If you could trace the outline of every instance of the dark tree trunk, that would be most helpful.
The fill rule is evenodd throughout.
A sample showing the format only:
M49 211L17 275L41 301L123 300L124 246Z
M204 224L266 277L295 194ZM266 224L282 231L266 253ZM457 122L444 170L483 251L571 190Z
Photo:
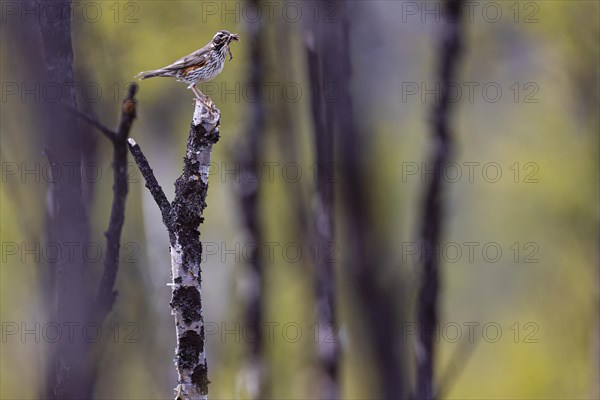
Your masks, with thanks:
M265 106L259 92L263 82L264 66L263 44L264 28L263 23L259 20L248 22L248 34L247 41L249 48L248 77L247 82L248 88L256 88L257 92L252 94L252 98L259 99L248 104L248 122L247 129L241 138L237 149L236 160L240 164L239 179L236 189L245 229L246 239L248 243L252 244L252 250L248 257L248 268L245 278L244 291L241 295L245 306L245 325L248 330L248 337L257 338L247 343L247 357L246 364L240 372L248 395L252 399L264 399L267 388L265 386L266 364L263 357L264 343L261 334L263 315L264 266L259 249L263 239L259 215L260 176L256 175L256 170L262 160L261 151L265 127ZM249 2L257 8L261 7L260 0L253 0Z
M369 214L372 207L365 179L369 173L369 165L365 162L369 144L360 133L354 112L350 90L352 72L351 68L349 35L350 31L350 19L348 3L344 1L337 1L335 8L338 12L339 21L335 23L320 22L318 39L323 81L325 85L334 87L337 95L334 100L326 103L325 112L327 129L334 129L337 135L335 142L338 156L337 170L340 178L339 192L341 211L344 222L344 236L339 239L342 243L344 264L339 267L348 276L360 310L356 313L362 316L368 343L373 352L380 380L381 396L386 399L401 399L405 397L405 371L402 357L399 353L400 341L396 333L400 316L398 312L399 308L395 301L399 297L390 295L382 287L379 277L384 267L379 245L374 242L374 226Z
M81 144L79 122L76 116L65 111L65 105L74 109L77 108L74 86L70 12L61 12L49 19L47 13L41 13L39 21L47 71L47 79L62 89L61 98L62 102L44 102L46 121L47 139L46 152L48 157L64 174L55 178L51 195L53 228L49 230L60 247L61 255L56 267L57 312L55 321L61 328L72 327L75 333L79 332L90 318L90 298L84 281L85 265L82 253L82 238L87 237L88 222L85 214L81 190ZM89 372L85 357L86 342L81 334L74 334L70 339L68 334L62 336L57 344L53 358L52 375L47 387L48 398L71 399L90 398ZM71 6L70 1L65 1L61 6Z
M435 171L426 189L422 213L420 238L422 271L421 272L421 284L418 296L417 325L418 329L417 344L417 370L416 399L432 399L437 395L434 384L435 340L438 321L438 301L440 286L439 258L434 255L439 246L444 216L442 174L450 158L453 144L450 123L450 102L448 88L455 76L455 72L461 49L462 29L460 18L462 1L458 0L448 0L446 4L447 10L446 22L440 34L441 40L440 57L437 79L440 83L442 92L439 102L433 106L431 113L433 122L432 129L433 144L431 158Z
M316 299L317 307L316 312L318 329L324 332L319 338L329 335L327 341L319 340L317 344L317 354L322 372L322 380L319 385L319 396L323 399L339 399L339 367L340 349L335 300L335 285L333 252L335 235L334 212L334 183L335 179L334 148L334 134L331 120L326 120L325 116L324 85L321 68L321 41L324 39L314 24L306 30L305 39L305 44L311 93L311 109L313 122L314 142L316 158L316 189L313 214L314 226L314 244L316 251Z

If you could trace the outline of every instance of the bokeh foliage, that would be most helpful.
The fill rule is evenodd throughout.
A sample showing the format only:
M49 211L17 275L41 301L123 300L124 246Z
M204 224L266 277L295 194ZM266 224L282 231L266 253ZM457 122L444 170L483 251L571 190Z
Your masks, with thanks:
M456 343L441 339L438 370L443 376L453 355L473 346L472 354L462 362L446 396L453 398L598 398L598 350L599 184L599 7L596 1L538 1L536 22L528 23L507 16L495 24L478 17L467 23L461 81L499 84L504 93L498 102L487 101L478 88L471 103L464 92L455 108L456 162L462 166L463 179L447 185L448 219L443 240L447 243L497 242L505 253L498 263L486 262L479 251L473 263L463 254L459 262L443 262L442 326L461 325L463 337ZM216 147L202 239L219 253L207 256L203 280L205 319L217 332L207 337L211 398L245 397L237 377L245 351L241 311L240 296L244 281L244 243L234 188L235 148L243 131L249 99L243 90L247 64L243 2L211 2L219 12L207 15L206 1L142 1L132 2L92 2L103 14L96 20L82 17L83 1L74 9L73 34L77 79L89 88L87 106L108 126L115 126L126 86L137 72L162 66L204 45L219 28L239 33L242 42L232 44L234 58L206 90L220 89L212 97L222 112L221 140ZM361 131L370 138L369 155L371 213L385 262L378 266L383 290L398 291L398 302L411 314L418 258L406 254L403 244L415 241L424 183L418 176L402 176L407 163L422 164L427 158L431 97L403 96L403 83L414 82L433 87L440 24L415 18L402 19L402 1L352 2L353 93ZM272 398L306 398L314 395L313 269L306 243L302 241L288 194L290 185L300 185L309 208L314 184L309 94L302 43L303 22L291 23L276 12L264 39L267 81L281 85L292 82L302 88L302 96L293 103L277 88L272 98L264 87L268 124L263 157L274 166L274 179L268 179L268 168L262 165L261 212L266 242L276 243L273 261L266 263L267 285L263 294L267 321L274 323L274 340L266 345ZM168 305L170 297L168 239L155 206L133 164L123 243L133 262L122 262L117 278L118 300L97 349L101 364L96 390L97 398L144 399L169 397L176 378L172 362L175 335ZM45 263L31 255L6 256L4 243L16 243L27 248L44 243L44 206L47 180L5 178L4 166L1 187L1 322L43 326L48 320L39 277ZM140 83L138 118L131 133L145 152L170 200L174 197L172 183L179 174L192 108L191 95L182 84L168 79L154 79ZM344 276L344 243L340 243L337 267L344 345L343 391L345 398L370 398L378 392L368 361L367 334ZM2 337L0 398L36 398L44 382L46 346L31 335ZM44 165L42 130L36 123L35 101L14 96L1 99L2 164ZM17 16L2 24L0 63L2 83L31 83L41 56L32 57L18 44L27 39L36 48L35 23L19 30L10 27L23 22ZM110 143L98 138L94 157L101 170L89 208L93 242L103 246L112 192ZM282 166L288 161L281 148L280 107L291 107L301 179L292 183ZM504 176L496 183L487 182L477 168L474 182L467 181L465 162L498 163ZM481 328L475 328L476 343L469 344L465 322L498 323L503 335L495 344L481 337ZM277 51L278 24L290 24L291 48ZM303 329L298 341L284 340L281 328L291 322ZM281 250L287 243L301 243L303 255L298 262ZM537 165L536 182L524 182L526 162ZM526 343L524 325L531 322L538 328L534 343ZM537 246L536 263L523 263L529 241ZM531 103L524 102L527 82L538 88ZM98 278L102 262L90 263L90 281ZM516 263L509 247L516 241L522 249ZM292 71L279 70L286 51ZM510 87L516 82L521 92L517 102ZM517 163L520 174L516 183L510 167ZM510 2L495 2L508 14ZM515 342L513 324L518 323L519 339ZM12 37L28 30L27 37ZM409 365L415 354L406 353Z

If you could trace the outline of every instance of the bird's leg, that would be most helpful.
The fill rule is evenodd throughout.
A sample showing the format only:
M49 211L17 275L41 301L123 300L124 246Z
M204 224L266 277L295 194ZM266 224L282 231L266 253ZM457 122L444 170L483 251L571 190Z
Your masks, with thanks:
M202 100L205 96L199 91L195 85L196 84L192 84L188 86L188 89L192 90L192 91L197 99Z
M195 85L192 88L198 99L203 103L209 106L215 105L214 104L210 98L202 93ZM200 97L197 96L199 95Z

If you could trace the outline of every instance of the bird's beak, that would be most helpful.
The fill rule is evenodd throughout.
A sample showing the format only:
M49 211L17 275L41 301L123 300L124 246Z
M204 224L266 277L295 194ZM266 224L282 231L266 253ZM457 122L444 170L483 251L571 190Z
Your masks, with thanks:
M239 35L237 34L232 34L230 37L230 41L239 41Z

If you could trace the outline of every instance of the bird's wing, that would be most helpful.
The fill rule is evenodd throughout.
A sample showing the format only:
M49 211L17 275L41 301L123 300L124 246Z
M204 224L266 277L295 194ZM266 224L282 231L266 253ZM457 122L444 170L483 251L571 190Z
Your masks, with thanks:
M192 66L202 67L207 63L210 46L206 46L192 53L177 60L171 64L161 69L164 70L176 70Z

